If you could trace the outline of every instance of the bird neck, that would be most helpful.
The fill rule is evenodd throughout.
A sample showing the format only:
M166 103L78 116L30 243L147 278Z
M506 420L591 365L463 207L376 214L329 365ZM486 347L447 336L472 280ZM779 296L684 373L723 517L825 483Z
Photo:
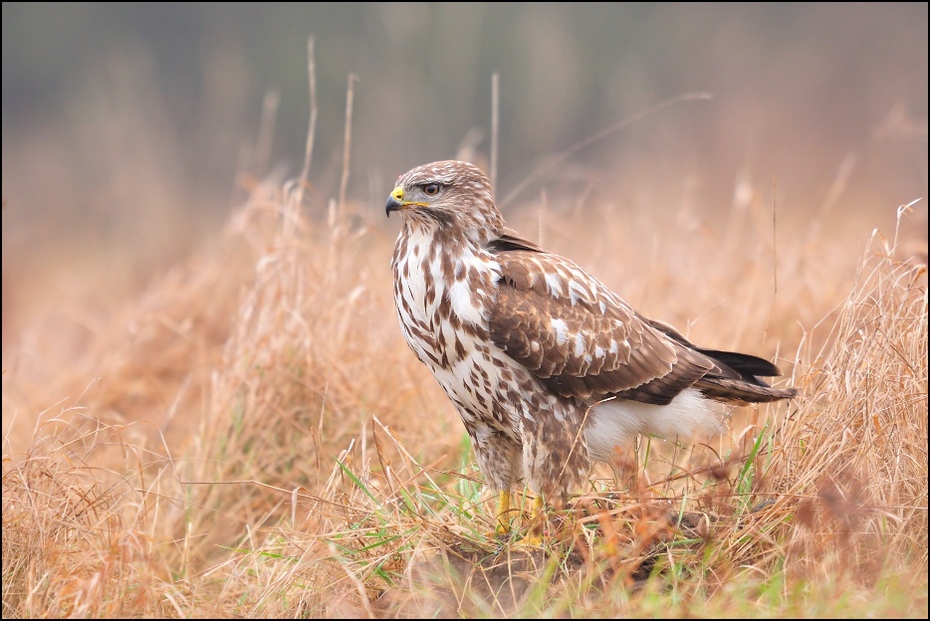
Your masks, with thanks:
M498 237L497 227L479 226L462 226L456 221L440 222L433 220L427 221L409 218L405 220L402 233L407 238L411 240L417 239L425 241L438 242L442 248L454 248L469 249L476 252L486 247L490 242Z

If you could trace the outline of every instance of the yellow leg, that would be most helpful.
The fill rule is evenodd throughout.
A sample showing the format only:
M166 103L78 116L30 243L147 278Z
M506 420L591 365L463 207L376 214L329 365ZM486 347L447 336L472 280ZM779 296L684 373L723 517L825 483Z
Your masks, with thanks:
M543 539L540 533L544 527L542 521L544 510L544 503L542 494L537 493L532 504L529 525L529 530L520 542L523 545L534 546L538 546L542 545Z
M544 504L543 499L541 494L537 494L534 499L531 512L531 519L534 520L542 514Z
M498 506L495 531L490 536L508 535L511 531L511 495L509 490L499 492L498 502ZM544 510L544 502L541 494L537 494L532 504L530 524L532 528L542 529L542 525L537 518L542 518ZM542 540L538 532L531 532L521 539L521 543L528 545L537 545L541 544Z
M504 490L499 493L498 505L496 533L504 535L509 534L510 530L510 506L511 496L509 490Z

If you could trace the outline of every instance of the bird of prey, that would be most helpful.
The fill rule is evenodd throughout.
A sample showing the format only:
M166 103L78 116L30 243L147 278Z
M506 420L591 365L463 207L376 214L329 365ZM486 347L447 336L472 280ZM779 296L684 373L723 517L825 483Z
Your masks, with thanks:
M399 211L404 221L392 255L393 295L402 332L410 348L431 371L453 403L471 439L480 470L498 495L497 531L509 532L510 489L521 479L536 493L533 515L542 508L542 498L557 503L586 480L593 460L610 462L617 448L641 433L672 439L719 427L721 413L715 402L743 405L792 398L796 390L773 388L759 377L780 375L774 364L752 355L698 348L667 324L645 318L573 261L545 250L508 229L492 198L491 181L478 167L462 161L441 161L417 167L400 176L385 205L386 215Z

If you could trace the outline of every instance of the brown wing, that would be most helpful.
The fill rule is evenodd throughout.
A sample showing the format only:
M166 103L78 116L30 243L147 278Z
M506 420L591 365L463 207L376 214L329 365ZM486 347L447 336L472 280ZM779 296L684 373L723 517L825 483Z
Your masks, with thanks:
M490 334L496 345L535 374L551 389L564 396L592 400L614 395L647 403L666 404L717 366L706 356L683 345L641 319L631 308L599 282L567 259L541 251L535 245L508 234L499 243L499 248L489 245L501 266L501 277L495 302L489 310Z

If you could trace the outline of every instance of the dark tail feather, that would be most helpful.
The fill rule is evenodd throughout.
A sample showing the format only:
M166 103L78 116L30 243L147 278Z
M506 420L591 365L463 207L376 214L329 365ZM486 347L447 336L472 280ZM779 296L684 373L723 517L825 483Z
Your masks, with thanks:
M793 388L787 389L772 388L761 382L757 383L751 383L741 380L706 376L694 384L706 397L736 405L747 405L753 403L762 403L794 398L797 394L797 390Z
M797 393L796 389L783 389L773 388L758 376L767 377L781 375L778 367L764 359L755 356L733 352L699 349L701 353L710 358L720 366L722 374L710 373L694 384L704 395L714 399L737 405L746 405L752 403L761 403L793 398Z
M740 353L705 349L696 350L739 374L744 380L764 386L769 386L764 382L759 380L757 376L768 377L782 375L777 366L766 360L755 356Z
M663 322L652 320L638 315L639 318L679 343L702 354L711 360L717 367L694 384L705 396L736 405L747 405L751 403L761 403L793 398L797 393L796 388L784 389L773 388L759 377L769 377L782 375L777 366L768 361L758 357L741 353L698 348L676 330Z

